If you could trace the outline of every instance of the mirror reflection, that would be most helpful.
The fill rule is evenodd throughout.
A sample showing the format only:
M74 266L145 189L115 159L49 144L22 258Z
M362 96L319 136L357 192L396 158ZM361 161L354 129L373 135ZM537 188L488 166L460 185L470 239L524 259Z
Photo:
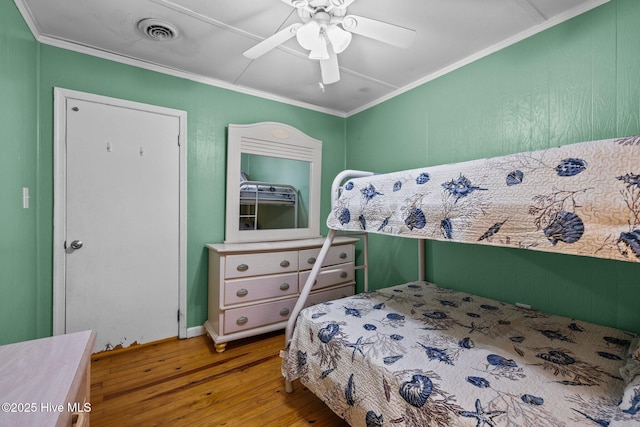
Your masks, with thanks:
M242 153L241 158L239 210L239 230L267 230L301 228L307 228L309 221L308 209L309 203L310 162L254 154Z
M322 159L322 141L309 137L297 129L285 124L273 122L263 122L243 125L230 124L228 129L225 232L225 243L263 242L318 238L320 221L320 194Z

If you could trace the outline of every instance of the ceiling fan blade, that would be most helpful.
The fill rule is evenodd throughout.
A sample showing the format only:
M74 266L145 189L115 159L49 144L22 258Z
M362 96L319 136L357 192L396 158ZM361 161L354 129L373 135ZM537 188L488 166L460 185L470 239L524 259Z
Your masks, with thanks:
M410 46L415 36L415 31L410 29L391 24L381 21L354 15L347 15L342 20L342 25L345 30L370 38L392 45L403 48Z
M296 8L301 7L308 6L309 0L281 0L285 3L292 7Z
M333 8L345 9L351 5L355 0L330 0L330 7ZM285 1L287 0L282 0Z
M298 29L303 25L300 23L295 23L281 30L269 37L265 39L243 53L244 56L251 59L256 59L271 50L295 36Z
M322 80L322 84L331 84L336 82L340 80L340 74L338 60L337 55L329 45L328 51L329 55L329 59L320 60L320 64Z

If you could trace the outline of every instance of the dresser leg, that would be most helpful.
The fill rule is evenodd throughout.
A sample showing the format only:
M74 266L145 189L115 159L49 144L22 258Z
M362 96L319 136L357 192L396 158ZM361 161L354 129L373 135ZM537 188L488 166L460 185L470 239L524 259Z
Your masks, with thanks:
M227 343L217 343L219 344L214 344L215 349L217 353L221 353L225 351Z

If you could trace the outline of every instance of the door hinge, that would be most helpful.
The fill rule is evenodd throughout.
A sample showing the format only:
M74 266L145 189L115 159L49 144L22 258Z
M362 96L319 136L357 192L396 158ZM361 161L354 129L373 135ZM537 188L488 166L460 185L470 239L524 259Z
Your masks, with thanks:
M180 135L181 134L178 134L177 139L178 146L181 146Z
M177 321L179 324L180 320L180 310L178 310L177 313Z

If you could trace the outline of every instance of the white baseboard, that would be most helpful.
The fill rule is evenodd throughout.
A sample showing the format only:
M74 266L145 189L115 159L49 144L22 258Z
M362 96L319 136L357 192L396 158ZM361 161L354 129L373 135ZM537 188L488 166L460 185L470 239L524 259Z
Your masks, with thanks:
M194 326L196 327L191 327L187 329L187 334L186 338L190 338L202 335L206 334L205 333L203 326Z

